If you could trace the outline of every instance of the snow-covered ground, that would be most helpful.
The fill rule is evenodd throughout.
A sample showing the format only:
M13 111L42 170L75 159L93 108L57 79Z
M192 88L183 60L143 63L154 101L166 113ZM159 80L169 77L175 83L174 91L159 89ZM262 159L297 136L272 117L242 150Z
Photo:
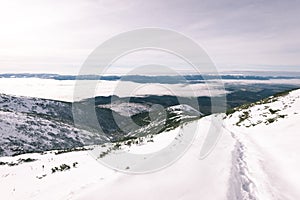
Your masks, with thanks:
M2 199L60 199L64 200L69 199L75 200L112 199L150 200L154 199L195 200L201 199L208 200L271 200L275 199L290 200L300 200L300 174L298 170L300 166L299 130L300 110L300 89L285 96L274 97L249 106L244 106L225 117L221 137L215 148L207 158L199 160L200 149L213 116L209 116L185 125L182 129L187 129L191 126L197 124L199 128L195 140L184 156L172 165L158 172L138 175L125 174L105 167L92 158L86 150L55 155L55 151L44 154L27 154L14 157L6 157L0 158L0 186ZM153 137L153 141L142 145L134 145L128 149L134 152L156 150L163 147L173 139L177 129ZM37 159L31 162L26 162L26 158ZM66 168L63 164L69 165L71 169Z
M201 128L194 143L184 157L183 157L173 165L161 171L155 173L139 175L129 175L121 173L105 167L92 158L87 151L74 152L56 155L53 151L43 155L37 154L27 154L15 157L2 157L0 161L5 163L16 162L21 158L25 159L30 158L38 160L31 162L27 162L14 166L8 166L8 164L0 166L0 178L1 196L5 199L115 199L150 199L197 199L201 197L204 199L225 199L227 195L227 190L226 186L230 177L231 152L233 149L234 141L229 134L223 134L222 141L217 146L214 152L205 160L199 160L200 151L199 147L202 143L210 123L208 118L204 120L197 121L192 123L198 123ZM173 131L164 133L153 138L154 143L150 141L149 145L153 147L152 151L156 149L163 148L165 144L169 143L177 131ZM69 165L72 169L52 173L52 168L59 167L64 164ZM132 152L146 151L150 150L145 146L139 146L137 145L132 148ZM72 165L77 162L76 168Z
M36 152L55 149L62 149L94 144L98 141L98 144L108 141L108 137L103 137L98 135L93 132L88 131L77 128L72 124L73 121L71 109L71 104L57 101L34 98L19 97L0 94L0 156L8 156L28 152Z
M229 130L236 140L235 151L233 163L234 174L238 177L242 177L238 182L232 183L232 189L236 191L233 193L237 199L243 199L246 195L246 199L251 199L250 194L257 199L274 199L295 200L300 199L300 175L299 171L300 167L300 147L299 149L300 137L299 133L300 125L300 90L291 92L288 96L272 98L265 103L258 105L252 107L235 113L227 120L226 130ZM237 126L236 123L240 120L240 116L244 116L244 112L248 112L247 118ZM248 187L243 188L239 188L241 183Z

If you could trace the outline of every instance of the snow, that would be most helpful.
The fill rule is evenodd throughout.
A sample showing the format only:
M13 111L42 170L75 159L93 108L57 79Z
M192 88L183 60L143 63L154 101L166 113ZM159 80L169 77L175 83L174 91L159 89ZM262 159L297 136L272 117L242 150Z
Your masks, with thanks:
M180 131L180 128L179 128L159 134L152 138L147 137L145 138L143 143L141 144L132 144L129 148L128 146L122 147L122 150L124 150L130 153L137 154L147 154L157 152L161 150L171 144L174 139L176 138ZM151 139L151 143L146 141L150 141ZM146 142L146 146L145 144Z
M48 199L68 199L73 192L83 189L91 184L96 183L107 182L107 179L113 180L114 172L105 168L100 165L85 152L75 152L64 154L56 155L52 152L48 152L46 155L35 154L31 154L10 158L2 158L1 161L8 161L23 158L33 158L38 160L33 162L21 164L13 167L5 166L0 166L1 182L0 180L1 188L1 198L6 200L15 199L29 199L33 200ZM65 164L72 166L74 162L79 162L76 168L72 167L69 171L59 172L52 174L52 168ZM43 175L47 175L43 178L39 179L38 177L43 177Z
M0 156L18 154L26 152L34 152L51 149L76 147L84 145L95 144L96 141L100 142L108 141L108 137L100 137L94 133L76 128L69 122L72 118L71 105L66 103L35 98L28 98L11 96L0 94ZM44 116L52 116L49 118Z
M26 152L41 151L47 149L56 149L60 147L70 148L89 144L93 144L98 141L100 143L109 140L105 137L99 136L87 131L76 128L69 124L61 122L48 120L34 116L30 116L24 113L6 112L0 110L0 151L1 149L0 155L12 155L20 153L26 151Z
M226 199L227 192L226 188L221 186L226 185L229 179L230 173L228 166L231 162L231 153L233 145L233 140L229 134L224 134L222 138L223 142L218 144L214 152L205 160L199 160L200 148L210 123L208 118L205 120L196 121L201 129L198 133L195 141L186 154L173 165L161 171L154 173L139 175L134 175L124 174L105 167L96 161L85 151L68 153L56 155L51 151L44 155L36 154L27 154L16 157L2 157L0 161L5 162L29 157L39 160L29 163L25 163L14 166L0 166L0 176L1 196L5 199L98 199L122 199L120 198L140 199L142 195L144 199L164 199L165 196L169 199L197 199L201 196L204 199ZM67 171L51 173L51 168L62 164L73 165L71 164L78 161L78 166ZM154 141L160 143L155 146L160 147L169 142L168 137L173 137L176 131L163 133L166 135L157 136ZM145 152L146 148L132 150L135 151L141 151ZM163 136L167 140L161 140ZM40 179L36 177L41 177L47 175ZM41 165L45 166L44 170Z
M242 151L244 159L248 160L246 165L249 170L249 176L250 178L255 186L256 196L257 199L300 199L300 194L299 190L300 182L300 175L298 171L300 167L300 160L299 156L300 152L299 143L300 141L299 128L300 115L298 114L300 110L300 90L291 92L289 95L283 97L279 97L277 101L262 105L258 105L251 108L251 117L242 126L238 127L234 124L238 120L237 116L241 113L235 113L227 122L227 129L231 131L238 139L241 144L245 147ZM278 118L274 123L262 123L258 125L248 127L249 123L256 124L258 117L260 121L269 118L274 117L274 114L269 113L268 106L274 110L281 110L275 115L288 115L283 118ZM263 115L266 117L261 117Z
M133 103L118 102L114 102L110 104L99 105L98 107L103 108L108 108L123 116L132 116L136 114L138 114L142 112L150 111L151 109L151 107L143 104Z
M70 106L70 105L56 101L44 99L34 98L25 97L13 96L4 94L0 94L0 107L7 110L26 113L32 113L47 114L51 113L54 117L55 116L57 115L51 107L54 106L64 108Z
M192 125L197 125L198 129L196 137L188 151L174 164L157 172L153 173L135 175L122 173L103 166L89 155L88 151L73 152L55 155L54 151L43 154L26 154L15 157L0 157L0 162L16 162L21 158L33 158L39 160L32 162L19 164L14 166L0 165L0 186L2 199L67 199L72 200L115 199L148 200L152 199L193 200L203 199L214 200L271 200L275 199L294 200L300 199L300 175L298 171L300 167L300 150L299 146L300 140L299 130L300 110L300 90L296 90L285 96L278 97L243 108L224 118L223 133L215 148L208 157L202 160L199 159L201 147L204 141L212 116L208 116L183 126L182 129L187 129ZM152 137L154 141L128 147L123 145L122 148L133 153L142 153L159 150L169 144L176 136L181 127ZM65 164L72 166L70 170L52 173L51 168ZM241 122L240 118L245 112L249 113ZM73 162L78 162L77 167L72 167Z
M196 116L201 116L205 115L203 114L197 110L190 106L185 104L182 104L173 106L167 108L168 111L173 111L175 113L180 114L185 113L189 113L190 115L194 114Z
M96 185L74 196L74 199L96 199L100 196L104 199L119 199L123 198L136 199L140 199L142 195L144 199L199 199L200 196L203 199L226 199L227 193L226 187L221 186L226 185L229 179L230 171L226 166L230 165L231 159L230 155L233 145L233 140L228 134L224 134L222 138L223 142L218 144L215 150L206 160L199 160L200 149L207 130L210 124L210 120L206 118L199 121L198 124L201 128L193 144L185 155L173 165L163 170L156 173L137 175L123 175L119 177L117 181L105 186ZM117 191L119 192L114 192L111 190Z
M148 112L154 109L149 105L136 103L122 102L114 102L110 104L97 105L99 106L97 107L104 108L108 108L112 110L121 115L126 116L132 116L136 114L138 114L142 112ZM181 105L172 106L167 108L168 111L172 111L174 113L181 114L185 112L190 114L190 115L194 114L196 116L204 115L202 113L188 105L184 104L179 104Z

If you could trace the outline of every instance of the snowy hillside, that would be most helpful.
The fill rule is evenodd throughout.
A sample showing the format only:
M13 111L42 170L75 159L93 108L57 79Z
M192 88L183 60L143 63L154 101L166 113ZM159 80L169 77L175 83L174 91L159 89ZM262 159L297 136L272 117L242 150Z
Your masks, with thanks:
M251 105L246 105L224 114L208 116L186 124L182 127L146 138L140 143L133 143L129 146L124 142L119 144L121 148L136 153L143 153L158 150L170 143L174 138L181 139L176 135L178 130L183 129L187 130L193 125L197 124L199 128L194 142L184 156L171 166L155 173L136 175L130 175L121 173L103 166L91 157L88 151L81 151L62 153L58 154L52 151L41 154L26 154L14 157L0 157L0 176L1 198L6 199L70 199L74 200L97 199L125 199L138 200L142 198L146 200L161 199L184 200L272 200L276 199L291 200L296 200L300 199L299 185L300 175L298 171L300 167L299 148L300 137L299 133L300 107L300 89L289 93L269 98ZM199 160L200 150L213 117L224 117L224 123L222 135L215 148L209 156L203 160Z
M140 123L140 126L131 127L131 115L127 116L122 115L122 108L114 112L111 108L116 108L116 104L106 104L109 108L102 108L96 107L97 119L101 128L99 129L97 121L90 120L89 115L85 109L85 102L77 102L84 107L77 106L76 112L80 113L81 121L77 121L77 129L73 123L72 103L36 98L11 96L0 93L0 156L14 155L31 152L39 152L47 150L62 149L68 149L88 145L101 144L110 140L117 141L129 136L137 136L151 134L156 134L168 129L169 130L173 129L185 122L194 120L200 117L200 113L187 105L176 109L172 107L156 111L152 111L158 116L155 120L151 121L148 114L143 111L149 111L140 108L151 107L147 104L134 104L126 107L128 112L134 114L132 117L135 121ZM119 119L116 125L115 118ZM125 107L121 104L120 107Z
M233 158L233 175L237 177L235 181L231 183L231 199L261 199L276 199L295 200L300 199L300 193L299 189L300 183L300 175L299 171L300 165L300 150L299 146L300 138L299 132L300 126L300 89L289 93L280 95L266 99L255 104L238 109L235 113L229 115L226 121L226 130L230 131L236 142Z
M94 133L73 127L72 120L71 104L58 101L34 98L12 96L1 94L0 97L0 156L7 155L14 155L29 152L41 152L46 150L59 149L67 149L91 144L102 143L108 141L107 137L100 136Z
M104 167L95 160L85 151L74 152L56 155L53 151L43 155L37 154L27 154L15 157L6 157L0 159L3 164L0 168L1 179L0 184L3 190L2 197L6 199L115 199L140 199L142 195L144 199L198 199L199 195L205 199L225 199L227 191L225 187L221 187L221 185L226 185L229 178L230 172L227 166L231 163L231 153L233 145L233 139L227 135L217 148L209 158L203 162L198 159L199 153L199 146L203 140L204 135L199 134L197 140L186 155L174 165L162 171L153 174L137 175L126 175ZM132 147L132 151L147 151L147 144L151 145L155 144L155 148L161 148L169 142L176 132L171 131L160 135L154 136L153 141L141 146L135 145ZM203 127L203 131L209 127L209 119L194 122ZM9 163L15 163L29 158L38 160L31 162L23 162L14 166L9 166ZM52 169L59 168L53 173ZM214 164L220 162L223 164L218 165ZM65 167L65 165L70 166L70 169ZM154 148L150 146L152 152Z
M26 152L39 152L52 149L67 149L77 147L90 144L101 143L109 140L105 137L101 137L93 133L80 129L76 128L69 124L64 123L60 121L50 120L36 116L21 113L0 111L0 155L11 155L20 154Z
M71 121L72 119L71 104L69 103L58 101L45 99L26 97L13 96L4 94L0 94L0 106L1 110L10 111L20 112L23 113L27 113L52 116L50 117L55 118L57 118L61 120L67 120Z
M151 111L151 115L153 115L153 119L151 119L147 114L147 116L143 118L138 115L139 119L143 121L144 122L151 121L150 123L146 123L140 128L128 132L127 136L131 136L138 137L156 134L163 133L161 132L172 130L187 122L193 121L198 119L203 116L203 114L191 107L187 105L175 105L177 106L172 106L165 109L160 109Z
M150 106L148 105L139 104L135 103L130 103L118 102L114 102L110 104L99 105L98 107L103 108L108 108L118 113L123 116L132 116L139 113L143 112L147 112L151 110Z

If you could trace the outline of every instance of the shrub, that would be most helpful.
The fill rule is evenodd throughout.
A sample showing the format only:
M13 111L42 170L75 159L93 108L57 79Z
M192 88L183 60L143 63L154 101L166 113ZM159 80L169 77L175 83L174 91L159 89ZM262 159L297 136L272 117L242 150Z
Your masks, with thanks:
M60 171L65 171L70 169L71 167L69 165L63 164L60 166Z
M274 114L278 112L279 111L281 110L277 109L277 110L270 109L269 108L269 112L272 114Z
M78 162L74 162L73 165L74 169L76 166L77 168Z
M269 118L271 119L267 119L267 121L269 124L275 122L275 118Z
M248 111L244 111L242 115L239 116L239 120L236 124L237 126L241 126L239 125L244 121L249 118L250 115Z
M52 173L54 173L60 171L65 171L71 169L71 167L69 165L63 164L62 165L61 164L59 168L57 167L55 167L51 169Z

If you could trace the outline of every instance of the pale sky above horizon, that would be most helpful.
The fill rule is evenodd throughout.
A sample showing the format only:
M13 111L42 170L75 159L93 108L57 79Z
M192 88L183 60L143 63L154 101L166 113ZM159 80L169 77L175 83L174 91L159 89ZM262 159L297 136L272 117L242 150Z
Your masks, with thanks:
M205 49L220 71L266 70L283 71L300 71L300 1L296 0L281 1L277 0L245 0L241 1L231 0L190 0L186 1L170 0L163 1L159 0L148 1L144 0L101 1L95 0L63 0L59 1L43 0L14 0L8 1L0 0L0 73L19 73L23 72L42 73L76 74L87 57L94 49L109 38L122 32L144 27L157 27L171 29L184 34L193 39ZM122 67L132 64L128 60ZM137 61L142 62L143 58Z

